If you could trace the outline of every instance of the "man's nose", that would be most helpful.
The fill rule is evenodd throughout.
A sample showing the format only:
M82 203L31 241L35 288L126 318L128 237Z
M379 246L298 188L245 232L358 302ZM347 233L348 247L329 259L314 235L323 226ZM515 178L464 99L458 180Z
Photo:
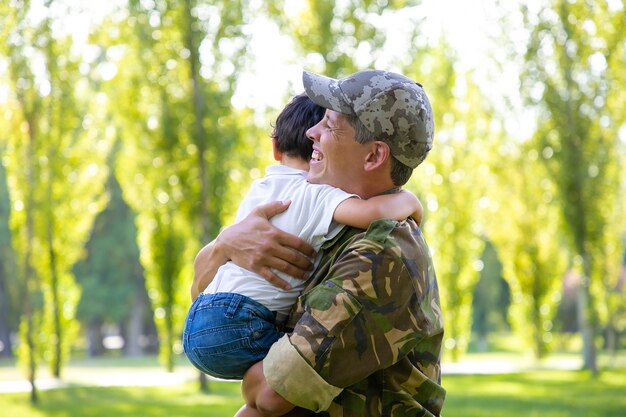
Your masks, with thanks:
M307 138L313 141L316 141L318 137L314 136L316 126L313 126L306 131L306 134Z

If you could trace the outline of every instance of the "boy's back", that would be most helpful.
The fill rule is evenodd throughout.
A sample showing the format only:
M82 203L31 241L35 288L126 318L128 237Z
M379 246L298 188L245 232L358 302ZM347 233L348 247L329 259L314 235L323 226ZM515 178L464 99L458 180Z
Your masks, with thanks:
M236 222L240 221L257 206L264 203L281 200L292 200L288 210L272 218L271 222L277 227L307 241L315 250L319 249L324 241L331 239L344 227L332 221L334 210L340 202L353 196L339 189L323 184L311 184L306 181L306 171L299 170L283 165L275 165L267 168L265 176L253 183L249 192L240 205L237 215ZM220 268L205 293L229 292L248 296L281 315L286 315L302 289L304 282L279 273L282 278L291 284L292 289L288 291L277 288L258 275L237 266L230 262Z

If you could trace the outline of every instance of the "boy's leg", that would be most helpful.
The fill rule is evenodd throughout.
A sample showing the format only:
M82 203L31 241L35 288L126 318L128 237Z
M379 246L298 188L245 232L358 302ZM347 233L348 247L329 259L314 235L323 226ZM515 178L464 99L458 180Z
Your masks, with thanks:
M184 350L191 363L206 374L223 379L241 379L250 366L263 358L271 346L281 335L275 328L273 314L261 304L245 296L232 293L217 293L215 294L201 294L194 302L187 319L183 341Z

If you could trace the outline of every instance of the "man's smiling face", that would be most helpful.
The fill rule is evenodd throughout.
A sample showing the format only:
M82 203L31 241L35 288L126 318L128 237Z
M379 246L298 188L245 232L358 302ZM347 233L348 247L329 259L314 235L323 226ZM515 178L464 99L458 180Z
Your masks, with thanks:
M349 123L345 115L331 110L326 110L325 116L319 123L308 130L307 135L313 142L313 150L308 177L308 182L320 184L328 184L342 189L348 192L356 192L357 184L363 171L363 165L369 149L366 145L357 143L355 139L355 131Z

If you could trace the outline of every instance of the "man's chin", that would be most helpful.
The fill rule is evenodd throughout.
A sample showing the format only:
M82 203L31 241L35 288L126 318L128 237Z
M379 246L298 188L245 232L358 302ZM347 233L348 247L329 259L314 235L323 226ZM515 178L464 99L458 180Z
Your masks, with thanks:
M310 171L309 171L307 175L307 181L310 183L316 184L320 184L321 183L320 178Z

